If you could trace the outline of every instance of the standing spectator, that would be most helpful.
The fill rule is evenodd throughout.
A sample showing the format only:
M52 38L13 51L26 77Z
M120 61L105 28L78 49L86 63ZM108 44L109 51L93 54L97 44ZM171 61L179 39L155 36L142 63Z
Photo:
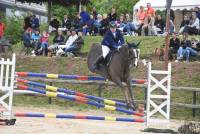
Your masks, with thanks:
M82 26L81 17L79 13L78 12L72 21L71 26L71 27L75 28L76 31L80 31Z
M194 34L198 34L198 30L200 26L200 22L196 15L196 12L192 12L192 16L190 22L188 26L185 26L184 31L183 29L184 34L190 34L190 35Z
M62 22L62 28L66 28L66 30L69 30L71 27L71 22L68 18L68 15L66 14L65 13L64 18Z
M0 39L4 36L5 26L5 25L1 20L0 18Z
M49 32L52 32L57 31L60 25L60 22L58 21L56 16L53 16L51 20L49 25L50 27L49 28Z
M83 24L84 26L90 18L90 17L87 11L86 12L86 8L85 6L80 14L81 20L81 21Z
M190 21L188 16L186 15L184 15L184 18L182 22L181 23L180 27L179 34L182 34L185 27L186 26L188 26Z
M95 21L97 18L98 13L97 12L95 7L93 7L92 12L92 14Z
M93 15L90 15L90 21L89 19L84 27L83 25L83 31L84 35L90 34L93 33L94 28L94 24L95 20L94 21Z
M150 3L147 3L147 6L146 15L149 16L155 17L155 10L152 8Z
M31 26L33 30L39 29L40 25L39 20L36 16L37 15L33 15L32 18Z
M112 21L116 21L117 19L117 15L116 10L113 6L111 13L108 14L108 18L110 22Z
M32 15L28 15L30 16L25 17L24 22L24 31L28 30L27 29L32 27L32 23L31 25L32 21Z

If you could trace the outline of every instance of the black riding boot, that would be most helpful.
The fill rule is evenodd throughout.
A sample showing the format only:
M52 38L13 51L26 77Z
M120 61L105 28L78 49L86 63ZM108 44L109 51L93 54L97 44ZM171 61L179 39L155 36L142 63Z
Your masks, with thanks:
M104 58L101 54L101 56L99 56L94 64L92 69L93 71L97 69L99 69L100 62L101 64L104 60Z

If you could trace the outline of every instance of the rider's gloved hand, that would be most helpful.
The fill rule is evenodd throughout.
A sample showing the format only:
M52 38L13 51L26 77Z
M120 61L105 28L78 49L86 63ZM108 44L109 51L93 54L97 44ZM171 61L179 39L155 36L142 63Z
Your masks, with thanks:
M118 46L117 48L118 52L119 50L121 47L122 46Z

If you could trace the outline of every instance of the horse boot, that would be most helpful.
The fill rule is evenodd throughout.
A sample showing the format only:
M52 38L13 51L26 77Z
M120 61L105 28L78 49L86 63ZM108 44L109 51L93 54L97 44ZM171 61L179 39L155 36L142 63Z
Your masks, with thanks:
M97 70L98 68L99 70L100 64L101 63L104 61L104 57L102 55L98 57L92 68L93 71Z

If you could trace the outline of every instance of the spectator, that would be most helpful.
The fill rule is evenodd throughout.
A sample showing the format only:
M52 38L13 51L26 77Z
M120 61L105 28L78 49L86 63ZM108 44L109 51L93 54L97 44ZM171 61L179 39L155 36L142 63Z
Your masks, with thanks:
M56 54L57 56L60 55L64 54L64 51L62 50L66 50L71 47L76 40L77 40L78 36L76 33L75 29L73 28L71 28L71 36L70 36L65 44L66 45L59 45L58 47L59 49Z
M90 14L90 21L89 19L85 26L83 26L83 31L84 35L85 35L89 34L94 33L92 32L94 28L93 27L95 21L92 14L91 16Z
M124 18L124 14L123 16L122 14L117 22L117 26L120 31L123 32L125 26L126 26Z
M196 15L196 12L192 12L192 16L190 22L188 26L185 26L184 30L183 31L184 34L190 34L190 35L194 34L198 34L198 30L200 26L199 27L200 23L200 22Z
M100 33L101 37L102 36L105 34L109 27L109 21L107 15L108 14L103 14L103 18L101 22Z
M87 11L86 12L86 8L85 6L80 14L82 25L85 25L88 21L90 18L90 17Z
M97 12L95 7L93 7L92 11L93 19L96 20L97 18L98 13Z
M32 21L32 15L28 15L30 16L25 17L24 22L24 31L28 30L27 29L32 27L32 23L31 25Z
M33 15L32 18L31 26L33 30L39 29L40 25L39 20L36 16L37 15Z
M66 15L65 13L64 18L62 22L62 28L66 28L66 30L69 30L71 27L71 22L68 18L67 13Z
M32 52L33 55L31 56L35 56L35 54L38 54L38 50L40 47L40 40L41 36L39 31L37 28L32 34L31 36L32 44L34 48L34 50Z
M137 18L138 22L135 23L138 23L139 28L138 29L138 34L141 35L142 25L143 27L146 16L146 12L144 11L144 7L142 6L140 6L140 9L137 16L138 20Z
M155 17L155 10L152 8L150 3L147 3L147 6L146 15L149 16Z
M68 39L71 35L71 31L69 29L66 34L65 41L63 42L67 42Z
M31 41L31 36L32 30L33 29L30 28L26 29L26 30L23 35L23 43L25 47L33 47Z
M200 8L199 7L195 7L195 10L198 18L200 21Z
M143 36L148 36L152 35L153 28L154 24L154 18L153 17L149 15L149 16L145 18L145 21L143 26L142 27L142 32L141 32Z
M182 57L186 57L186 63L189 63L190 56L197 56L198 52L197 54L197 50L196 52L195 50L191 48L191 43L189 39L188 41L188 35L185 35L180 47L179 48L177 54L177 60L174 62L177 62L182 59L184 58Z
M0 20L0 39L4 36L5 28L6 28L5 24L1 21L1 18Z
M48 47L48 51L55 51L58 47L59 45L63 45L65 40L65 38L62 34L62 31L58 30L57 34L54 38L53 41L53 45L52 45Z
M117 15L115 7L114 9L113 7L111 13L108 14L108 19L111 23L111 21L116 21L117 19Z
M54 17L51 19L49 26L50 24L49 31L49 32L53 32L57 31L60 25L60 22L58 21L56 16L52 16Z
M98 13L97 20L95 20L94 25L94 34L95 36L98 32L99 34L99 31L102 25L102 16L103 15L99 14Z
M81 17L79 13L78 12L72 21L71 26L72 27L74 27L76 31L80 31L82 26Z
M129 14L126 14L125 24L126 22L126 24L124 28L124 32L127 32L129 34L127 35L131 35L134 33L132 32L137 32L138 26L137 27L138 24L135 20L134 23L131 19Z
M135 9L133 16L133 21L138 21L138 13L139 13L138 9Z
M172 55L176 53L177 53L178 50L180 46L180 42L179 38L178 38L176 33L174 33L173 36L174 37L170 39L170 44L169 48L170 46L169 53L170 59L173 59L173 56Z
M159 33L159 34L163 33L165 25L165 24L163 20L160 15L157 15L155 21L153 28L153 34L156 35Z
M46 55L47 55L48 50L48 46L49 34L45 31L43 31L43 34L40 40L41 44L41 46L39 52L40 53L44 54L43 55L43 56Z
M68 56L69 54L70 53L74 53L79 50L80 50L82 46L84 43L83 36L82 38L82 33L80 32L78 32L78 37L74 42L73 44L72 42L72 45L65 49L65 52Z
M179 34L182 34L185 27L186 26L188 26L190 21L188 16L186 15L184 15L184 18L182 22L181 23L180 27Z

